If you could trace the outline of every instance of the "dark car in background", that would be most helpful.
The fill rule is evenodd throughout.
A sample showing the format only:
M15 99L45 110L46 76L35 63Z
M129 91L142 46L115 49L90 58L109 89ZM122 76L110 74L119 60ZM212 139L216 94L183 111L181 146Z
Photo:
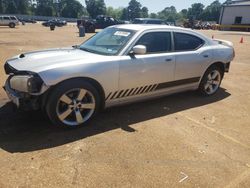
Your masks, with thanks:
M37 21L33 19L22 18L18 18L19 21L23 23L33 23L33 24L37 23Z
M52 20L46 21L42 23L43 26L48 27L52 25L54 25L58 27L62 27L68 24L67 23L67 22L63 20L58 19L54 19Z
M95 33L95 30L98 29L104 29L110 26L122 24L125 24L125 21L121 21L117 20L114 18L108 16L100 15L95 19L83 19L85 18L79 19L78 18L77 23L78 29L81 25L85 27L85 32L88 33Z
M79 28L80 26L84 26L85 28L85 32L88 33L95 33L95 28L96 30L95 25L95 20L87 19L78 19L77 22L77 27Z
M159 19L147 18L135 18L132 23L133 24L155 24L164 25L166 24L164 20Z
M107 27L115 25L123 24L125 23L114 18L109 16L100 15L98 16L97 16L95 25L96 27L96 29L103 29Z

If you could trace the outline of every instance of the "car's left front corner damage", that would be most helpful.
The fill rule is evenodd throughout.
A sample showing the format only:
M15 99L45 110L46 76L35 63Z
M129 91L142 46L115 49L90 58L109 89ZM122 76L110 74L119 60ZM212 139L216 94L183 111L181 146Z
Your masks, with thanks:
M33 72L25 71L19 71L12 67L6 62L4 67L5 69L6 74L9 75L9 76L5 83L4 87L3 87L10 100L20 109L25 110L37 110L41 108L41 102L43 94L50 88L46 85L38 74Z

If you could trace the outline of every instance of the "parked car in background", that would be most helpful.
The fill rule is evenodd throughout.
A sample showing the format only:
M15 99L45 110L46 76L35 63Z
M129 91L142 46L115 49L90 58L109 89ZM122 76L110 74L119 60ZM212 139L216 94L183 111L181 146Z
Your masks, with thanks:
M54 25L58 27L62 27L68 24L66 23L68 22L58 19L54 19L52 20L46 21L42 23L43 26L48 27L52 25Z
M95 28L98 29L105 29L107 27L115 25L124 24L124 22L120 21L119 21L116 19L109 16L108 16L101 15L97 16L95 23Z
M14 16L9 16L5 15L7 16L3 15L5 16L0 16L0 26L9 26L11 28L15 28L18 24L19 26L19 20Z
M85 27L86 34L87 33L95 33L95 30L98 29L105 29L107 27L115 25L123 24L126 22L124 21L119 21L111 17L107 16L99 15L95 20L93 19L78 19L77 22L77 26L79 27L81 25Z
M158 24L163 25L161 24L166 24L164 20L159 19L145 18L135 18L132 23L135 24Z
M21 54L10 59L4 64L5 71L9 76L4 87L7 94L12 101L20 108L31 109L35 110L42 109L46 112L49 118L54 124L69 127L77 127L86 124L100 109L109 107L143 100L189 90L198 90L202 95L209 96L214 95L219 89L225 73L229 71L230 63L234 57L234 49L231 42L219 40L213 40L193 30L176 27L160 25L138 25L131 24L127 25L119 25L110 27L103 30L79 46L68 48L53 49Z
M77 27L79 28L80 26L84 26L85 28L85 32L88 33L95 33L95 28L96 30L95 25L95 21L90 19L78 19L77 22Z
M37 21L33 19L22 18L18 18L18 19L20 22L29 23L33 23L33 24L37 23Z

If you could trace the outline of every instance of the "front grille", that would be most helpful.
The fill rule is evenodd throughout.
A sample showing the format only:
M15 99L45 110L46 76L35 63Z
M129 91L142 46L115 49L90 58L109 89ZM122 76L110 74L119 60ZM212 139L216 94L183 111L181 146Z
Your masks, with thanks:
M12 67L7 63L9 62L6 62L4 66L5 72L7 74L13 74L17 72L17 70Z

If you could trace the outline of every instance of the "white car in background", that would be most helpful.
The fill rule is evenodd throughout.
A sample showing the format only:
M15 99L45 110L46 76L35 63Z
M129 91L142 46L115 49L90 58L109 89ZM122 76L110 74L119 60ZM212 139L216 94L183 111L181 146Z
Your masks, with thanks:
M6 82L5 89L10 99L20 108L44 109L50 119L54 124L69 127L75 127L83 125L93 117L100 109L122 104L129 103L152 98L188 90L197 90L202 94L206 96L210 96L216 93L219 88L225 72L229 71L230 63L234 57L234 50L231 43L226 41L214 41L201 34L191 30L175 27L160 25L134 25L119 25L110 27L102 31L79 46L67 48L54 49L25 53L8 60L5 65L5 70L9 77Z
M11 28L15 28L18 24L19 26L19 20L14 16L6 16L2 15L4 16L1 15L0 18L0 26L9 26Z

